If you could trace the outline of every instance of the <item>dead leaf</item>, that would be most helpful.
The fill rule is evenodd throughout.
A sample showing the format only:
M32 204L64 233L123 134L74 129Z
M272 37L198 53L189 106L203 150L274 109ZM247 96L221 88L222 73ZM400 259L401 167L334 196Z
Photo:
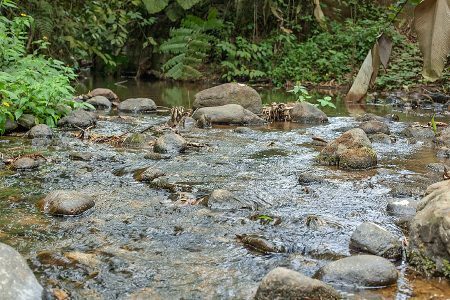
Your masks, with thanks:
M420 49L422 53L424 61L423 70L423 77L431 81L434 81L441 77L444 69L447 57L450 51L450 0L425 0L416 6L414 13L414 23L418 38Z

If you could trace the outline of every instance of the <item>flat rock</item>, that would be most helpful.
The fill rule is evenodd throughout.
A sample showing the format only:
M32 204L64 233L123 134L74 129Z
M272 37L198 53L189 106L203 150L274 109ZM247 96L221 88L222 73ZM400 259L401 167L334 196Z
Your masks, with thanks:
M131 113L139 113L152 112L156 111L157 107L154 101L148 98L131 98L124 101L119 104L118 109L120 112Z
M53 215L60 215L67 216L78 215L93 207L95 204L94 200L91 197L76 191L57 190L51 192L41 201L41 205L44 212Z
M314 277L333 285L364 287L379 287L388 286L396 283L398 276L397 270L393 264L386 259L378 256L370 255L357 255L334 261L321 268Z
M187 147L187 143L185 139L179 135L174 133L167 133L157 139L154 145L154 152L158 153L167 154L178 154L184 151Z
M13 162L12 165L13 168L19 170L23 170L32 169L36 168L40 166L42 161L41 159L36 159L29 157L21 157Z
M112 105L111 101L107 98L103 96L95 96L86 101L88 103L95 107L98 110L110 110L112 106Z
M332 287L318 280L310 278L300 273L285 268L279 267L269 272L262 280L259 286L254 299L258 300L287 299L341 299L340 294Z
M161 177L165 175L165 173L161 170L157 168L150 167L144 170L144 171L137 174L137 180L141 181L150 182L159 177Z
M33 139L36 138L48 138L46 139L52 138L53 134L53 133L52 129L48 126L44 124L40 124L33 127L32 127L28 133L28 137Z
M246 109L240 105L234 104L229 104L221 106L213 107L206 107L198 109L195 111L192 117L196 120L200 120L203 116L207 116L208 120L213 124L236 124L243 125L241 124L254 125L260 125L266 123L263 119L259 117L252 112Z
M108 100L113 101L118 101L119 99L119 98L112 90L104 88L97 88L88 93L88 96L91 97L102 96L107 98Z
M1 292L0 298L4 300L39 300L42 298L43 290L42 286L40 285L35 276L27 264L25 259L15 250L6 244L0 243L0 294Z
M80 128L85 129L96 124L96 118L95 114L81 109L79 109L68 113L70 114L65 117L61 118L58 122L58 126L61 127L71 129L78 129Z
M385 123L380 121L374 120L370 120L372 121L367 121L360 124L359 128L360 128L367 134L374 134L379 133L386 134L390 134L390 130L388 125Z
M401 259L401 254L402 246L398 238L388 231L380 226L376 224L369 222L365 222L358 226L351 236L350 243L350 247L357 250L380 256L391 259Z
M195 100L192 107L195 109L206 107L212 107L221 106L229 104L237 104L254 113L259 114L262 110L262 101L260 96L256 90L244 84L234 83L227 83L207 89L200 92L195 95Z
M343 134L338 138L328 144L321 152L318 157L319 163L326 165L336 165L342 169L365 169L373 167L377 165L377 155L373 148L371 143L366 134L361 128L356 128L348 131Z
M328 122L328 118L326 114L318 108L310 103L306 102L302 102L295 105L290 111L290 116L292 121L295 122L307 124L315 124L326 123Z

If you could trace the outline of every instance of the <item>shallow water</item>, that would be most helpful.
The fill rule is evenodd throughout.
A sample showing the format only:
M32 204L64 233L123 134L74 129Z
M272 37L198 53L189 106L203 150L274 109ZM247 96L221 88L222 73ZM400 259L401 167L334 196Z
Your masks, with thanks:
M391 107L370 105L360 109L383 115L397 113L402 122L390 123L390 129L398 141L392 145L374 144L379 160L378 168L366 171L350 172L317 165L314 160L320 149L311 145L312 135L332 140L357 123L343 102L339 102L337 111L327 111L331 117L328 125L315 126L281 123L252 128L252 132L241 134L234 132L232 127L220 126L204 130L199 129L183 134L188 141L207 144L206 148L194 149L169 160L152 161L143 158L149 147L118 147L78 140L69 132L58 132L52 146L40 148L19 137L0 137L0 152L11 157L24 151L42 152L48 161L37 170L26 172L0 171L0 241L12 245L28 258L41 283L48 288L62 288L74 299L122 299L144 288L150 288L166 299L250 299L263 276L276 266L284 266L311 276L322 266L332 260L350 255L348 244L352 232L361 222L372 221L401 236L403 232L386 212L387 201L392 198L392 190L403 187L412 193L412 197L419 198L427 185L438 179L440 174L431 174L425 165L435 162L446 162L437 159L433 149L422 143L413 144L398 134L412 121L426 122L431 118L427 112L393 112ZM383 297L387 299L431 298L444 299L450 296L450 287L447 281L427 280L416 276L399 264L400 277L397 287L365 291L346 291L346 297L355 299ZM162 106L187 105L193 101L193 95L204 86L186 84L126 82L124 87L96 82L79 88L82 93L96 86L115 88L120 98L148 96ZM50 217L39 212L35 202L42 196L54 189L76 189L92 195L96 202L95 208L80 217L64 218ZM123 118L104 116L90 134L111 135L134 132L165 121L168 116L148 115ZM212 211L200 205L190 205L189 200L197 199L218 188L231 190L252 208L233 211ZM176 192L158 189L136 181L133 175L135 171L150 166L163 170L176 188ZM262 255L246 248L236 238L237 234L258 234L287 249L286 253ZM324 182L311 184L306 188L297 182L300 173L312 173L323 178ZM71 160L68 155L73 151L94 153L95 158L89 162ZM256 213L281 218L279 225L265 225L253 218ZM265 102L269 103L276 99L289 99L290 94L261 90ZM307 227L306 220L312 214L324 220L325 226ZM78 263L70 261L69 257L77 257Z

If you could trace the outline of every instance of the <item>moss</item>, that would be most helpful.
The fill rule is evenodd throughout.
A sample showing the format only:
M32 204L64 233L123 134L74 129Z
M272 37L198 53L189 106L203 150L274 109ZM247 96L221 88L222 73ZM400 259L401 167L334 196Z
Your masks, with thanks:
M443 271L444 276L450 279L450 262L448 260L444 259L443 260L443 268L442 273Z
M412 266L419 272L427 276L431 276L435 274L437 271L436 263L431 259L426 256L423 252L419 251L411 251L408 256L408 260L411 266Z

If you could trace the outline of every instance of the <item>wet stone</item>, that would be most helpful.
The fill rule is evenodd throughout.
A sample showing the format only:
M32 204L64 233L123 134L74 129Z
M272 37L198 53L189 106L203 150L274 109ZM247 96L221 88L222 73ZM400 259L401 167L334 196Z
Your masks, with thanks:
M358 226L351 236L350 245L351 248L361 251L391 259L400 259L402 246L398 238L388 231L380 226L376 224L369 222L365 222Z
M419 202L413 199L401 198L399 199L394 199L389 201L387 205L387 213L397 218L396 223L400 226L405 228L409 228L409 223L414 217L416 213L417 203Z
M318 280L310 278L302 274L285 268L280 267L271 271L264 277L259 286L255 296L256 300L288 299L341 299L340 294L332 287Z
M246 109L240 105L234 104L222 105L224 106L208 107L200 108L196 110L192 117L199 122L203 118L207 117L208 121L213 124L227 124L250 125L260 125L266 122L258 116L252 112Z
M58 126L61 127L69 129L78 129L80 128L85 129L96 124L96 118L95 113L85 111L85 110L80 109L78 110L72 111L68 116L64 117L58 121Z
M87 101L87 103L92 105L93 106L98 110L110 110L112 106L112 104L109 99L103 96L96 96L91 98Z
M119 98L112 90L104 88L97 88L88 93L89 98L90 97L93 97L102 96L107 98L108 100L113 101L118 101L119 99Z
M6 244L0 243L0 272L1 276L0 285L0 298L6 300L40 300L42 296L43 290L42 286L40 285L35 276L27 264L26 260L15 250Z
M94 200L91 197L76 191L57 190L49 193L41 202L41 206L44 212L49 214L58 216L59 215L65 216L78 215L93 207L95 204Z
M171 157L171 155L158 153L154 152L149 152L144 155L144 157L145 159L156 160L170 159Z
M332 285L343 286L368 287L379 287L388 286L396 283L398 276L397 270L393 264L386 259L378 256L370 255L358 255L341 259L330 263L320 269L314 277Z
M178 154L184 151L187 147L187 143L185 139L179 135L174 133L167 133L157 139L156 143L154 145L154 152L158 153L177 154Z
M29 129L36 125L36 119L34 115L28 114L23 114L17 121L17 122L22 128Z
M376 114L366 113L368 114L364 114L355 118L356 121L361 122L368 122L373 121L384 122L385 120L383 117L375 115Z
M118 110L122 112L129 113L139 113L152 112L156 111L157 107L154 101L148 98L130 98L120 103L118 107Z
M236 235L237 240L244 244L244 246L250 249L250 250L265 254L272 253L282 253L287 251L284 246L276 244L268 240L264 237L259 235L251 234L243 234L241 235Z
M207 204L210 209L215 210L232 210L249 207L239 199L231 192L227 190L221 189L214 190L209 196Z
M388 125L383 122L381 122L376 120L372 120L370 121L364 122L358 127L360 128L367 134L375 134L377 133L390 134L390 131Z
M408 127L402 131L402 135L408 138L410 138L419 141L430 141L434 139L435 135L432 129L427 127L415 127L411 126L409 127Z
M48 126L44 124L40 124L33 127L32 127L28 133L28 137L32 139L37 138L52 138L53 134L53 133L52 129Z
M251 129L247 127L236 127L233 131L237 133L243 134L252 132L252 129Z
M372 134L368 135L368 137L372 143L388 144L392 144L395 140L393 142L393 140L389 135L382 133L375 133L377 134Z
M159 177L161 177L165 175L165 174L162 170L155 168L152 167L148 168L136 176L138 181L141 181L150 182Z
M36 159L29 157L23 157L16 160L12 163L12 167L15 169L20 170L34 169L40 166L43 161L42 159Z
M307 102L303 102L295 105L290 111L290 116L292 121L295 122L307 124L319 124L328 122L328 118L325 113L315 106Z
M13 121L8 118L6 119L5 128L5 133L9 133L15 131L18 127L18 125L16 121Z
M73 152L69 154L69 158L76 161L89 161L93 159L94 156L95 155L89 152Z
M299 174L298 181L300 185L308 185L316 183L320 183L324 182L324 179L321 177L317 175L312 174L308 172L303 173Z

